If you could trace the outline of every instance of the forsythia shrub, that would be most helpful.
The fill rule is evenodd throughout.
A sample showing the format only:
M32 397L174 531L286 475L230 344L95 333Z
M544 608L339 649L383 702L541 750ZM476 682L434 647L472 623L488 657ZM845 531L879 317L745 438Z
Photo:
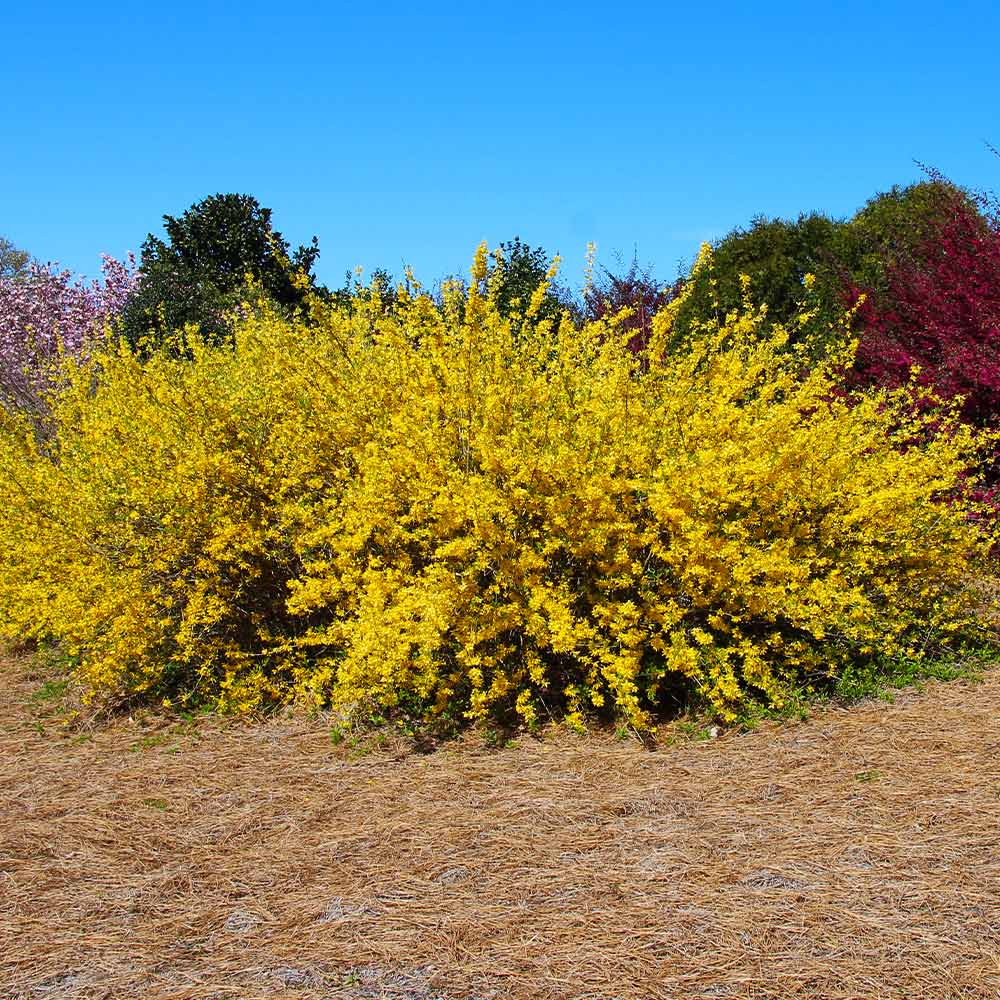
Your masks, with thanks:
M446 288L440 307L417 288L399 289L391 312L369 294L345 309L317 304L309 325L262 310L240 322L233 346L207 346L187 330L188 360L165 349L142 359L113 344L65 367L65 386L52 401L54 434L39 442L25 419L4 413L0 446L0 632L59 636L80 654L79 676L98 692L207 700L230 710L287 700L482 717L513 711L529 724L543 712L581 713L605 705L638 725L678 686L698 693L728 718L750 697L780 703L786 689L869 654L917 651L970 619L964 582L985 548L961 499L948 504L977 445L966 426L930 436L905 395L875 391L849 399L835 389L843 355L806 372L782 329L750 310L703 328L682 355L663 356L680 299L657 314L648 347L638 356L623 348L632 333L623 315L582 325L537 318L545 286L511 318L498 311L481 247L468 293Z

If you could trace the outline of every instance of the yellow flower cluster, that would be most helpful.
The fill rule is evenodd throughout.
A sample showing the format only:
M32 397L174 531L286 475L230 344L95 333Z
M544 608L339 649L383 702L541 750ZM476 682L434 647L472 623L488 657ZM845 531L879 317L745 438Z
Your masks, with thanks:
M772 330L752 308L704 329L677 354L665 353L677 304L659 314L647 353L631 355L620 318L582 325L537 319L535 299L513 318L496 309L481 248L470 288L448 287L438 303L411 282L388 308L376 290L358 294L350 310L316 303L310 321L284 319L264 307L244 318L233 346L206 346L189 330L190 358L158 353L144 359L110 343L87 361L67 364L66 386L53 401L52 433L41 436L14 414L0 415L0 632L58 636L80 655L79 675L96 692L194 698L239 711L279 699L343 706L398 706L476 718L514 710L529 725L544 711L579 716L602 705L643 726L668 691L695 690L727 718L750 696L779 704L789 683L832 670L860 655L920 650L930 637L962 627L969 613L964 581L985 547L962 502L942 503L956 488L976 443L967 428L932 435L904 398L878 393L848 399L835 388L842 355L808 371L780 328Z

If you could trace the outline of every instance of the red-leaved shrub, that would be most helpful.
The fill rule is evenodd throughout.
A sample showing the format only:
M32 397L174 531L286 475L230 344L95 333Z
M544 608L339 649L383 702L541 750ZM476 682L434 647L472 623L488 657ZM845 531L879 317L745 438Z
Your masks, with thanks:
M947 399L962 397L963 418L978 425L993 425L1000 419L1000 205L985 196L968 197L956 190L935 230L906 255L889 260L884 291L867 293L858 315L861 337L853 381L863 384L902 385L910 379L913 368L918 368L917 380ZM854 285L847 292L856 302L863 290Z

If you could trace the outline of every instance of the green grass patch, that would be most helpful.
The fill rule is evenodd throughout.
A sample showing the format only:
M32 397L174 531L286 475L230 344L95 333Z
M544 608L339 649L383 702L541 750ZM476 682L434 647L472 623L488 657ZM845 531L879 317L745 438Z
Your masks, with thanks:
M932 657L910 658L880 658L847 667L838 676L814 678L800 687L789 688L780 707L759 702L749 703L732 728L744 731L753 730L763 721L800 721L808 718L814 709L829 704L853 705L868 700L879 700L891 704L900 690L922 691L927 682L962 680L976 682L982 679L984 671L1000 661L1000 650L992 646L975 646Z
M32 703L41 704L61 701L66 694L71 682L69 677L46 680L30 697Z
M129 750L136 753L141 752L169 744L172 739L174 734L168 732L166 733L156 733L142 737L131 744Z
M909 659L905 658L883 659L872 663L849 668L842 673L834 685L833 695L838 701L849 703L875 698L891 703L894 691L911 687L921 691L926 681L980 680L984 669L997 659L997 649L978 649L936 658Z
M879 770L875 769L872 769L859 772L855 775L855 779L859 782L864 783L872 783L881 780L883 776Z

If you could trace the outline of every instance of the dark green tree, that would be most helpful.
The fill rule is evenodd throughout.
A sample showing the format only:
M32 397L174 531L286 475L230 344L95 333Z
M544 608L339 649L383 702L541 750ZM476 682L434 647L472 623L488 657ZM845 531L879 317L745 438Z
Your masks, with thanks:
M735 229L713 245L713 265L697 277L689 298L678 319L677 340L684 341L695 323L722 317L741 306L741 273L750 277L750 299L756 304L767 304L768 315L774 323L786 323L797 313L799 304L806 300L803 278L810 272L817 278L808 302L817 314L808 328L790 331L798 338L807 338L814 353L822 353L837 334L836 324L852 301L852 294L857 288L880 289L885 286L887 270L893 262L916 253L953 207L956 188L933 175L929 180L883 192L870 199L851 219L838 220L819 213L803 214L795 220L755 218L749 227Z
M545 280L552 260L542 247L533 248L516 237L512 240L498 244L499 254L491 265L490 283L495 288L498 308L502 315L508 316L526 309L534 293ZM545 294L538 315L539 319L558 319L565 310L575 311L571 293L554 281Z
M813 332L819 341L823 340L822 331L842 312L839 247L843 236L844 224L815 212L794 220L755 218L749 227L736 229L714 244L712 266L696 276L688 298L678 317L678 340L686 339L695 324L717 319L721 322L729 312L740 309L744 300L740 276L747 275L750 280L750 298L756 304L766 304L769 318L777 323L786 321L796 314L800 304L806 299L805 274L816 274L812 304L820 306Z
M31 258L30 254L18 248L9 240L0 235L0 279L18 279L26 276Z
M150 234L142 246L140 266L142 279L122 318L123 335L134 347L148 337L154 342L193 323L209 338L223 342L230 334L230 318L235 308L253 299L257 289L279 306L292 310L304 304L308 289L316 286L312 269L319 254L317 239L290 252L289 244L271 224L271 211L248 194L215 194L195 204L179 217L164 215L165 240Z

